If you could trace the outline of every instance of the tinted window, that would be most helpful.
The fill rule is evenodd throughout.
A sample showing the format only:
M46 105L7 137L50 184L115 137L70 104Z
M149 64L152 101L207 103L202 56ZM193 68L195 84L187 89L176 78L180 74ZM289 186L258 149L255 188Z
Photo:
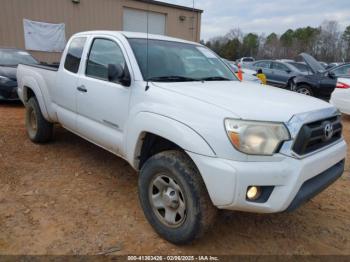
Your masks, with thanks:
M125 63L124 57L122 51L118 45L118 44L113 41L105 39L95 39L92 45L89 55L87 63L86 71L86 75L93 77L99 78L104 80L108 80L108 64L120 64L124 69Z
M86 40L86 38L84 37L80 37L73 39L69 46L64 66L68 71L75 73L77 73L79 68L80 62Z
M340 67L333 70L331 70L336 76L347 75L349 76L350 74L350 64L346 65Z
M269 68L270 66L270 62L266 61L263 61L255 63L255 66L259 68Z
M38 64L38 63L28 52L19 50L5 49L0 49L0 65L9 66L16 66L21 63L22 64Z
M281 63L274 63L276 62L272 63L272 68L277 70L284 71L290 70L289 69L289 68L283 64Z

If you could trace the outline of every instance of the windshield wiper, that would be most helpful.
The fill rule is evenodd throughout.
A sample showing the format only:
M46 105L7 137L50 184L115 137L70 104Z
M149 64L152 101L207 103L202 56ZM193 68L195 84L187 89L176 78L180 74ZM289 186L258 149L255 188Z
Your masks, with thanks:
M211 76L213 77L208 77L200 79L202 81L231 81L231 79L219 76Z
M158 77L152 77L148 79L148 81L163 82L178 82L195 81L200 81L200 80L193 78L186 77L182 76L162 76Z

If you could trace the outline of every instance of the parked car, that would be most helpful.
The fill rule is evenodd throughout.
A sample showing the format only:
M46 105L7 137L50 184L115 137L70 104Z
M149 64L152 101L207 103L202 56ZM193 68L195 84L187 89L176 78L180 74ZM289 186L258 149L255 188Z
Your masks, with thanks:
M291 90L299 93L316 97L328 101L330 98L332 93L336 87L337 79L336 73L334 71L336 67L326 70L324 68L315 58L308 54L302 53L300 55L310 68L313 74L304 75L300 75L294 78L291 86Z
M242 67L246 67L250 64L254 62L256 60L252 57L243 57L241 58L236 60L236 65L240 65Z
M138 194L145 216L159 235L176 244L188 243L202 235L213 222L217 208L264 213L291 211L316 195L340 177L343 173L347 147L342 135L342 126L338 110L332 105L321 100L270 87L265 87L252 83L239 81L217 55L200 44L170 37L127 32L95 31L80 33L72 36L64 50L59 68L36 65L19 65L17 74L19 86L18 93L26 108L26 128L29 138L36 143L43 143L52 140L53 123L57 123L97 145L123 158L138 172ZM200 68L195 68L188 63L197 60L207 61Z
M244 68L245 69L241 69L243 77L243 81L248 81L257 83L261 84L260 78L256 77L256 71L250 69ZM233 61L230 61L226 59L223 59L223 60L233 73L236 76L239 70L238 68Z
M331 96L330 103L337 107L342 113L350 115L350 78L338 78L336 87L334 91Z
M329 65L325 62L321 61L318 62L326 69L328 66Z
M333 75L333 76L338 78L339 77L350 77L350 63L345 63L347 64L342 64L338 66L333 67L326 71L328 72Z
M39 64L28 52L22 50L16 49L4 48L0 48L0 100L18 100L17 89L17 82L16 75L17 67L19 63L26 64Z
M275 60L260 60L251 64L249 68L256 70L261 69L266 76L268 84L284 88L290 87L293 78L297 76L306 74L297 69L296 67L289 63Z

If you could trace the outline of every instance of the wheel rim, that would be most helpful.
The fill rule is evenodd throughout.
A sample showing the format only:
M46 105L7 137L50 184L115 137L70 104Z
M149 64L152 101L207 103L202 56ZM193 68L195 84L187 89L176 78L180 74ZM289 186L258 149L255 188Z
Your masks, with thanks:
M158 173L154 178L150 184L149 191L149 197L152 208L154 212L160 221L167 226L172 227L178 227L182 225L185 220L186 216L186 205L184 195L182 190L180 186L176 181L176 180L163 173Z
M36 116L34 110L31 110L29 116L29 125L32 130L32 131L36 132L37 130L37 121Z
M296 91L301 94L308 95L310 96L311 95L310 91L306 88L300 88Z

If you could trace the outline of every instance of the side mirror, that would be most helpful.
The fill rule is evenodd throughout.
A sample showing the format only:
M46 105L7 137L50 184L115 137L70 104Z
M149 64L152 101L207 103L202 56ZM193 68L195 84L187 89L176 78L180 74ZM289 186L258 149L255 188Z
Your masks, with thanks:
M336 76L334 72L330 71L329 73L328 71L328 77L332 78L332 79L336 78Z
M286 73L290 74L292 72L289 68L288 70L287 68Z
M108 80L113 82L117 82L125 86L130 86L131 82L130 75L128 70L126 66L123 70L123 68L121 64L109 64L108 67Z

